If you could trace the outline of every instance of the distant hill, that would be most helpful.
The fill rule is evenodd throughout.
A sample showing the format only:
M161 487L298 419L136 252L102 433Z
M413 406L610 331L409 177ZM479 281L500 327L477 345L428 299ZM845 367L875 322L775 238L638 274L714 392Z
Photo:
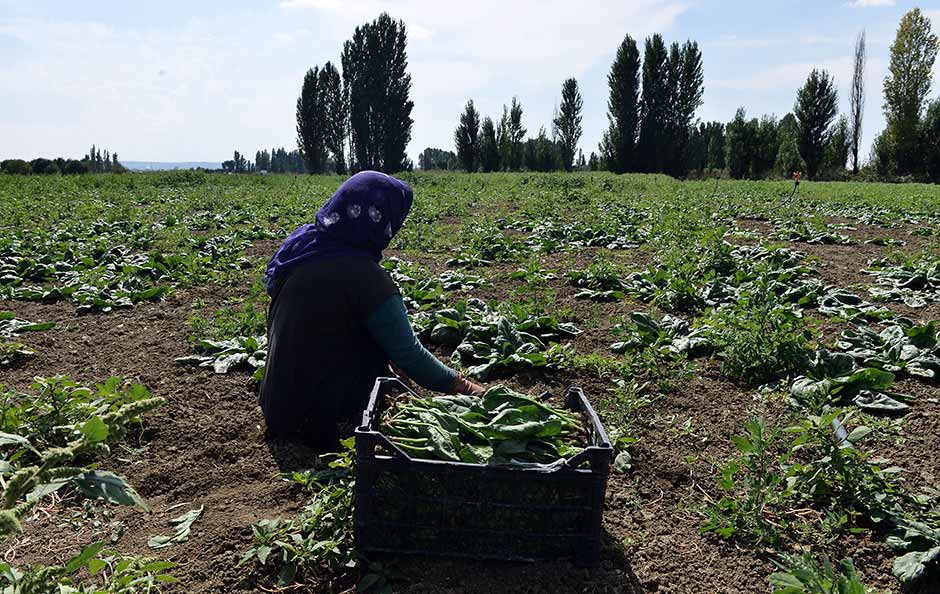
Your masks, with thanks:
M158 162L136 161L126 161L122 160L121 162L127 169L135 171L153 171L183 169L190 169L202 167L208 169L221 169L221 162Z

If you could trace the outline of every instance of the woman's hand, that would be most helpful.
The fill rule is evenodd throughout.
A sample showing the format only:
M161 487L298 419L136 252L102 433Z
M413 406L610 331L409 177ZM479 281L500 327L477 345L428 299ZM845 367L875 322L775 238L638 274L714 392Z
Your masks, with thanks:
M410 389L414 390L415 388L414 382L411 379L406 373L393 363L389 362L389 367L392 373L400 380Z
M481 385L471 381L463 376L458 374L455 381L453 389L454 393L458 394L476 396L482 396L485 392L485 388Z

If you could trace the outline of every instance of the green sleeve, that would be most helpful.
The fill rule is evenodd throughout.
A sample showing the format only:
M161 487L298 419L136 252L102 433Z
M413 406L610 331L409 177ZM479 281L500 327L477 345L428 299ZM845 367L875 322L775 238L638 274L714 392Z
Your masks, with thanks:
M406 309L400 295L395 295L388 298L371 313L366 324L369 333L393 363L403 371L413 380L424 388L439 392L450 392L453 388L456 377L456 372L441 362L422 345L415 334L408 318Z

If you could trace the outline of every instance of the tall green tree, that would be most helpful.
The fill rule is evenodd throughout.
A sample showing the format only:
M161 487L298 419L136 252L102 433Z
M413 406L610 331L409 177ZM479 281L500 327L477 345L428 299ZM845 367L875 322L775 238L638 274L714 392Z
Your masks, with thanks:
M418 163L418 167L423 170L449 170L456 167L457 158L453 152L431 147L427 147L419 156Z
M713 170L723 170L725 167L725 125L719 122L710 122L706 124L706 135L708 139L706 168Z
M488 116L483 119L480 132L480 170L483 172L499 171L499 150L495 127L492 119Z
M326 120L323 97L320 91L319 80L319 68L315 67L308 70L305 75L300 96L297 101L296 112L296 126L298 147L301 152L308 172L312 174L324 173L326 163L325 133L324 126Z
M537 137L528 139L524 144L523 151L523 165L527 170L545 172L555 171L561 168L558 147L549 137L544 127L540 127Z
M319 85L324 107L324 144L331 154L337 174L345 175L347 171L345 153L348 125L348 104L345 91L339 71L329 60L321 70L319 76Z
M831 174L839 174L844 170L848 159L852 141L849 119L843 114L835 123L831 128L826 140L824 164L827 171Z
M890 51L891 55L888 74L884 81L884 112L893 138L895 154L894 161L899 175L917 173L921 169L922 155L918 140L921 119L932 82L932 71L938 50L938 37L932 33L930 20L916 7L903 16Z
M866 42L866 34L863 29L857 38L854 51L853 76L850 92L850 118L852 165L853 173L857 174L859 170L860 160L859 160L865 100L865 69L867 57Z
M404 21L393 19L383 12L377 19L356 28L351 39L344 44L342 63L344 83L348 92L352 151L358 169L373 169L391 173L402 169L406 160L406 148L411 138L413 102L410 98L411 76L407 71L407 36Z
M668 51L661 35L655 33L651 38L647 38L645 42L642 70L642 96L638 148L640 172L656 172L662 170L663 147L669 127L670 103L673 95L669 86L669 72Z
M838 97L834 82L826 70L813 69L804 85L798 91L793 113L799 125L799 141L800 153L806 164L807 173L811 178L816 176L823 162L826 136L830 126L837 114Z
M575 78L567 78L562 85L562 101L558 114L553 123L557 133L557 141L559 145L560 158L564 169L570 172L574 160L575 150L582 134L582 117L583 101Z
M462 168L471 173L477 170L480 149L479 136L480 118L472 99L467 102L464 110L460 116L458 125L454 133L454 140L458 159Z
M922 125L921 136L924 155L925 173L932 182L936 183L940 182L940 100L935 100L929 103Z
M675 67L676 87L673 103L672 128L673 146L670 171L675 175L684 175L687 161L686 150L687 152L695 113L703 103L704 89L704 78L702 64L702 55L697 43L693 41L686 41L677 54L679 62Z
M679 175L683 164L677 161L681 141L680 138L682 131L677 111L678 103L680 72L682 68L682 57L680 45L676 42L669 45L668 55L665 63L666 89L666 114L658 148L659 153L656 157L656 172L662 171L672 175Z
M805 163L800 155L799 148L799 126L794 115L788 113L780 122L778 129L779 143L774 165L775 172L780 176L787 178L791 177L794 173L805 171Z
M502 114L496 126L496 140L499 156L500 169L507 171L511 169L511 159L512 149L510 145L509 130L510 125L509 116L509 110L504 103Z
M756 126L751 125L755 131L751 156L751 170L750 177L759 179L765 177L771 173L774 167L779 147L778 122L774 115L765 115L758 121Z
M514 95L512 99L508 114L508 124L506 131L509 150L509 170L521 170L523 163L523 144L527 129L522 125L523 109L521 104Z
M609 91L608 104L608 128L603 137L600 148L601 160L606 161L610 170L619 173L637 170L636 144L639 128L640 57L636 41L630 35L626 35L617 50L615 58L607 78Z
M525 137L527 130L522 124L523 108L521 104L514 95L509 108L504 104L502 114L496 129L497 143L499 147L500 166L504 171L518 171L523 167L525 158Z
M735 179L744 179L750 174L754 130L747 120L745 108L741 107L736 112L734 119L726 125L725 148L725 160L730 176Z

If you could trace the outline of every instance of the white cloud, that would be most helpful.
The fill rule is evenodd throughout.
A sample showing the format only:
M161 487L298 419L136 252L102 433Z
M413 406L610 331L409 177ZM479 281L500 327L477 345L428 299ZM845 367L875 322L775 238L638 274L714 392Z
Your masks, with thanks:
M223 157L236 148L244 152L273 143L292 142L292 101L302 73L281 77L277 61L266 57L266 52L277 53L277 49L246 45L239 40L244 31L229 32L216 23L192 20L170 31L140 31L116 28L93 22L54 23L35 19L17 19L0 24L0 33L13 37L30 48L22 57L5 64L5 75L0 81L0 137L16 140L5 143L0 152L31 158L40 155L80 156L92 142L116 151L127 160L201 160ZM251 64L251 76L243 76L242 64ZM219 30L235 36L230 39L220 37Z
M827 70L837 81L846 80L851 76L853 64L850 57L843 57L814 63L786 63L770 67L745 77L725 79L711 79L707 82L716 88L743 91L767 92L782 88L795 90L804 82L811 71L815 68Z
M602 0L585 9L574 9L569 0L482 0L471 7L429 0L284 0L273 10L235 10L197 19L183 17L154 25L122 22L101 11L90 11L84 21L70 21L39 7L28 18L0 16L0 35L19 49L4 56L4 76L0 78L0 157L46 154L80 155L92 142L113 148L128 160L198 160L224 158L234 149L251 154L256 148L294 144L293 106L305 70L313 65L339 61L342 45L356 27L384 11L405 21L409 32L409 70L412 76L415 123L409 153L416 156L425 146L451 146L453 123L466 100L473 97L484 114L495 115L516 94L526 107L526 125L535 133L541 123L547 125L562 81L571 75L580 78L587 103L592 92L600 105L604 104L602 74L626 32L639 40L655 31L668 34L690 0ZM585 146L595 144L605 117L600 111L585 116Z
M856 7L862 7L893 6L895 5L895 0L853 0L855 1L849 2L849 6Z

